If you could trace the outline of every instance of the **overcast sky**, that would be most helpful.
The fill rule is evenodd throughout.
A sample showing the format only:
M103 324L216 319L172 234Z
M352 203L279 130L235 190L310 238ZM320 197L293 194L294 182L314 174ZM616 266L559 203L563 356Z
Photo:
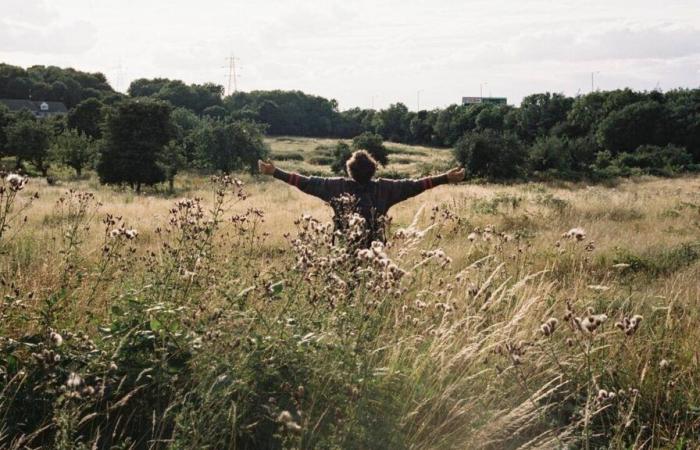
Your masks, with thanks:
M507 97L510 104L518 104L523 96L536 92L551 91L573 95L590 91L592 71L596 90L629 87L645 90L700 86L700 0L493 0L479 1L423 0L301 0L291 1L269 0L0 0L0 61L25 67L36 64L68 66L83 70L104 72L114 88L124 92L133 78L168 77L187 81L227 84L227 55L235 54L239 68L238 90L271 89L297 89L338 100L341 108L383 106L400 101L415 110L420 90L420 108L442 107L460 101L462 96L490 95Z

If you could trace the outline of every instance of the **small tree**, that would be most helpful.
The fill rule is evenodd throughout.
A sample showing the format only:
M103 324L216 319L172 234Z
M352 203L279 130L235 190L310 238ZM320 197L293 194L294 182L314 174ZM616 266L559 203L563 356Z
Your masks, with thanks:
M69 129L56 136L50 149L51 159L74 169L76 172L77 177L81 177L83 169L92 165L96 159L97 151L97 145L95 140L89 136L83 134L76 130Z
M553 136L547 136L536 140L530 149L528 160L531 169L538 171L547 171L554 170L560 172L566 172L571 169L572 161L568 140L565 138Z
M252 173L257 173L257 160L266 157L268 150L263 141L263 126L249 121L233 121L229 122L209 121L191 135L190 139L194 141L196 146L196 152L200 166L226 173L236 170L246 168Z
M388 152L386 148L383 144L383 140L382 135L366 132L355 137L352 142L352 148L342 142L337 142L333 155L334 159L331 165L332 172L339 174L346 174L346 162L351 156L353 150L365 150L370 153L375 160L384 166L388 163Z
M103 104L98 100L93 97L83 101L68 112L67 124L69 128L77 130L84 135L96 139L101 138L101 125L104 117L103 110Z
M504 134L489 130L466 133L457 143L453 151L455 159L466 168L469 176L484 177L494 179L509 179L519 176L525 160L525 152L517 137L511 134Z
M353 150L358 150L363 149L369 152L375 160L385 167L388 163L388 152L385 146L384 147L382 136L378 134L367 132L355 137L352 142L352 146Z
M331 166L332 171L337 174L346 174L346 162L351 157L352 151L349 145L341 141L339 141L336 145L333 150L333 162Z
M183 146L177 140L171 140L163 149L159 156L159 164L165 175L166 180L167 180L170 193L174 192L174 178L181 169L185 167L187 161L185 155Z
M6 127L8 153L17 159L16 165L19 169L23 161L30 161L41 174L46 177L48 170L48 152L51 135L49 127L41 121L39 121L30 115L21 114L14 123Z
M152 185L166 180L166 175L160 163L164 147L174 136L174 128L170 120L171 107L165 102L146 99L124 100L108 111L105 122L104 142L100 149L100 160L96 168L101 182L107 184L129 183L139 193L142 184Z

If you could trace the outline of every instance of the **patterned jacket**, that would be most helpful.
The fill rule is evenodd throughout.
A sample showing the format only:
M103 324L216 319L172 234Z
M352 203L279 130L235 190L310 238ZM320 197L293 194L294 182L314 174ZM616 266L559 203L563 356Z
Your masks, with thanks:
M365 184L361 184L349 178L305 176L296 173L292 173L276 168L272 176L294 186L306 193L322 199L333 207L335 215L334 220L337 228L343 229L341 213L335 200L344 195L351 195L357 200L353 209L365 219L370 233L369 240L385 240L384 231L384 224L388 211L393 205L419 194L428 189L448 182L447 175L442 175L417 179L408 179L396 180L377 178Z

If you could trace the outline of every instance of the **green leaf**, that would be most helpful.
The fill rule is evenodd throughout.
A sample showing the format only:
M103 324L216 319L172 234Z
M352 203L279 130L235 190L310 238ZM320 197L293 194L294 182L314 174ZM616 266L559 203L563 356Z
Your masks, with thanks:
M153 331L157 331L163 328L161 322L154 318L150 320L150 329Z
M269 289L270 289L270 292L274 295L278 295L283 291L284 287L284 281L282 280L271 285Z
M10 354L6 358L7 369L9 373L16 373L19 369L19 361L15 356Z

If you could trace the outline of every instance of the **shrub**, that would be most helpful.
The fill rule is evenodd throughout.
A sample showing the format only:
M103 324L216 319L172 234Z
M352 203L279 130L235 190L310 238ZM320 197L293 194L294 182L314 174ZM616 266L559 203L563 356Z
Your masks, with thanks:
M304 160L304 156L302 152L300 151L296 151L298 152L294 152L277 154L272 155L272 159L279 161L302 161Z
M526 154L519 140L513 134L505 134L489 130L478 132L468 132L458 141L453 151L455 159L466 168L468 175L474 177L483 177L493 179L512 179L521 175Z
M346 174L346 163L351 156L352 152L349 145L341 141L339 141L336 145L333 151L333 161L331 165L331 169L334 173L339 174Z
M636 168L641 169L646 173L657 175L672 175L686 169L692 162L692 156L683 148L670 144L664 147L649 145L644 145L637 148L635 152L631 153L622 152L613 160L613 164L622 170L630 168Z
M333 161L331 164L331 170L337 174L342 174L346 173L346 162L351 156L353 151L364 149L371 154L374 159L380 164L384 166L388 163L387 150L383 143L382 135L366 132L354 138L352 142L352 148L347 144L341 141L337 143L333 151Z
M388 153L386 148L383 143L383 139L381 135L367 132L353 138L352 145L352 150L359 150L363 149L369 152L378 163L384 166L388 163Z
M320 165L324 166L328 165L332 165L334 161L334 157L320 156L314 156L309 159L309 163L315 165Z
M572 161L568 140L565 138L554 136L548 136L536 140L529 151L528 160L529 165L532 170L539 171L557 170L563 173L571 169Z

